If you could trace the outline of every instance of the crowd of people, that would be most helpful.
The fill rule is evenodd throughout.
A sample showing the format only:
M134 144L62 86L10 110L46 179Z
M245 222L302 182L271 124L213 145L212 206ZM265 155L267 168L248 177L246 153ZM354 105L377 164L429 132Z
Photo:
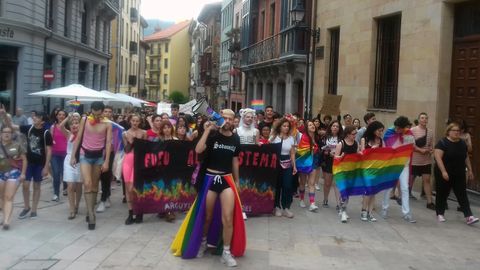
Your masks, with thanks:
M334 160L372 148L391 147L412 144L414 149L412 156L404 166L396 187L383 193L378 214L387 219L390 201L395 200L401 207L403 219L410 223L416 223L408 202L417 199L412 193L413 181L419 176L422 180L422 196L426 201L426 208L436 211L437 222L445 222L445 211L448 207L447 200L452 188L468 225L479 221L473 216L468 199L466 181L474 178L469 154L472 150L472 143L465 121L448 123L443 138L435 140L433 130L428 127L428 114L421 112L413 125L407 117L399 116L390 128L385 128L390 123L381 123L371 111L363 116L364 123L348 114L334 118L329 115L319 115L312 119L303 119L298 115L276 113L271 105L262 112L247 108L236 113L227 109L220 112L225 121L222 127L217 127L203 115L194 116L180 113L178 104L171 104L171 114L156 114L151 111L143 111L114 114L114 109L99 102L92 102L90 113L82 115L59 108L54 109L50 117L46 113L32 111L28 118L19 107L12 117L0 106L1 147L0 152L0 206L3 212L2 227L7 231L11 225L14 195L21 185L25 205L19 215L19 219L36 218L42 182L49 175L52 179L52 201L59 201L62 194L69 199L68 220L76 219L82 195L87 209L86 219L89 230L95 230L97 213L101 213L111 206L110 198L112 186L122 185L128 212L125 225L143 222L143 214L134 215L132 206L134 175L134 163L133 152L135 139L154 141L183 140L194 141L202 163L194 172L199 196L191 209L197 209L187 222L200 227L203 233L189 236L190 241L196 240L186 250L177 245L178 254L187 257L202 256L209 244L209 228L212 222L215 202L219 197L222 206L221 219L223 226L223 262L230 266L237 265L234 257L244 255L244 220L237 217L241 204L237 197L238 175L238 155L240 144L281 144L279 177L276 183L273 216L293 218L292 203L297 196L299 206L315 213L319 207L327 208L335 206L340 222L345 223L350 219L347 213L348 197L342 197L335 183L333 169ZM359 218L366 222L375 222L375 195L365 196L359 208ZM321 190L319 178L323 178L323 199L316 200L316 191ZM158 216L170 222L175 220L175 212ZM123 146L123 161L119 159L119 140ZM335 202L328 202L331 189L335 193ZM180 231L176 239L183 239L188 232ZM432 172L435 177L435 188L432 184ZM121 161L120 170L113 165ZM30 204L30 187L34 187ZM102 195L97 205L99 189ZM431 194L435 189L435 201Z

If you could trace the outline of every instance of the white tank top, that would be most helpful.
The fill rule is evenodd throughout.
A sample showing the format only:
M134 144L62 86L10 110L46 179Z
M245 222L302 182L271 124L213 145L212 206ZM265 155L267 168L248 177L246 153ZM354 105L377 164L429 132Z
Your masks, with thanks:
M240 139L240 144L255 144L255 140L257 133L258 135L258 130L255 128L246 129L241 127L240 127L238 128L237 129L237 133Z

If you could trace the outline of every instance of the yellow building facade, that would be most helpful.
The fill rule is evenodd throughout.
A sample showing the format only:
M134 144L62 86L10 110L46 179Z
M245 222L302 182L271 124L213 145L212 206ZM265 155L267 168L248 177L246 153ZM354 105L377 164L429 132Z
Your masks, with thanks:
M183 21L145 37L145 40L149 47L146 56L147 71L146 72L146 79L147 99L153 101L168 101L170 94L174 91L178 91L188 96L189 85L190 55L190 39L188 29L191 21Z
M140 77L143 76L140 72L140 68L141 62L139 58L140 51L140 43L143 38L143 30L146 26L145 20L140 16L139 11L141 0L127 0L121 1L120 14L116 20L112 21L111 28L111 48L112 58L109 67L109 91L119 93L123 93L135 97L143 97L139 86Z

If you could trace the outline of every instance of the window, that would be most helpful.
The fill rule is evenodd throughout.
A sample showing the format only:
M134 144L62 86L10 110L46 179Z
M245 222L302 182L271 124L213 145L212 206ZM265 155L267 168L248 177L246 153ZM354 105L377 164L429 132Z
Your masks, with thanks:
M269 34L272 35L274 34L275 28L275 2L272 2L271 6L270 4L270 30Z
M101 66L100 75L100 89L107 89L107 87L105 83L106 79L106 68L105 66Z
M333 95L337 95L338 79L338 72L339 52L340 30L340 28L329 29L330 37L330 51L329 64L328 87L328 93Z
M124 38L124 22L122 17L120 20L120 46L122 46L124 41L123 42Z
M396 109L398 84L398 75L401 27L401 15L396 15L377 20L377 36L376 59L375 74L374 97L374 108L391 109Z
M65 37L69 37L70 35L71 19L72 15L72 0L65 0L65 4L64 21L64 35Z
M64 57L62 58L61 71L61 86L66 86L67 84L67 77L68 69L69 59Z
M262 12L261 10L260 21L260 28L259 30L260 40L264 39L264 32L266 20L265 13L264 9Z
M48 15L46 19L47 19L46 24L46 28L51 29L53 28L54 22L54 0L48 0L47 3Z
M93 71L92 88L98 90L99 90L99 88L98 81L99 83L98 76L98 69L99 69L97 64L96 64L94 65L93 66Z
M87 32L87 26L88 22L87 15L87 6L85 3L83 9L81 16L81 42L85 44L87 44L88 37Z
M168 69L168 59L164 59L164 68L167 69Z
M88 63L83 61L79 61L78 81L78 83L85 86L86 84L87 79L87 75Z
M100 43L100 25L101 21L99 16L97 16L95 20L95 39L94 41L96 50L97 49L99 49Z
M168 53L169 51L169 43L165 43L165 53Z
M168 83L168 74L164 74L163 83L166 84Z
M109 52L108 44L109 42L109 24L107 22L103 21L103 51L107 53Z

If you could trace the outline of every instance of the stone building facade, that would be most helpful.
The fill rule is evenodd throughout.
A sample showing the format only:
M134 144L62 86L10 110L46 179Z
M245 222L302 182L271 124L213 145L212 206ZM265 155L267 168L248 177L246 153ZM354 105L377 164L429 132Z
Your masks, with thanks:
M20 0L5 0L0 3L0 101L6 105L9 111L13 112L15 107L22 107L27 110L48 110L56 104L60 104L61 99L50 99L42 100L42 98L29 96L28 93L68 85L72 83L79 83L98 90L107 88L107 77L110 45L109 41L110 31L110 22L118 15L119 0L38 0L34 1ZM43 75L46 70L52 71L55 77L52 82L44 81Z

